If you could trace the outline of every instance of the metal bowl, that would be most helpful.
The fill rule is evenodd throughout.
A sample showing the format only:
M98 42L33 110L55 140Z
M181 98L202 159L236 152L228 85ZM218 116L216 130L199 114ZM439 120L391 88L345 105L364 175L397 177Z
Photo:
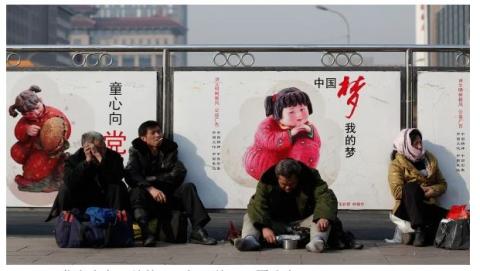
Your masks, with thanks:
M298 247L298 240L296 240L286 239L282 241L282 245L283 249L290 250L299 248Z

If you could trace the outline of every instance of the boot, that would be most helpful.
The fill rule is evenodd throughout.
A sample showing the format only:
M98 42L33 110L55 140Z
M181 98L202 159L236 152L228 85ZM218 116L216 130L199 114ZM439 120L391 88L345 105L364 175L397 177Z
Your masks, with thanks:
M150 230L148 226L148 217L146 211L143 209L138 208L134 210L134 217L137 222L138 223L141 230L142 238L144 247L154 247L156 244L156 240L155 236Z
M426 237L425 232L423 228L417 228L415 231L415 235L413 245L417 247L421 247L426 245Z
M202 228L198 228L197 230L193 230L190 236L190 239L191 243L207 245L216 245L217 243L217 241L213 238L209 237L207 232L206 230Z

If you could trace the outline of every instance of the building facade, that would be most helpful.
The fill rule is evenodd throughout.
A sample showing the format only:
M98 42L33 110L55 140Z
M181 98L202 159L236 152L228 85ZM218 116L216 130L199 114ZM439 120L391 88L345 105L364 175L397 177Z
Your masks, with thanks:
M129 5L125 6L115 5L104 5L92 7L88 9L84 6L72 6L72 9L80 13L71 19L73 28L70 35L70 43L74 45L124 45L139 46L144 45L148 46L182 44L186 44L186 6ZM112 66L129 67L133 66L140 67L157 67L162 65L162 53L112 53ZM179 66L186 65L186 53L178 53L172 55L172 64Z
M470 5L418 5L416 11L416 35L417 44L424 44L461 45L470 45ZM422 65L427 64L433 66L446 66L450 67L458 65L456 53L419 53L416 59L418 64Z
M73 15L73 11L66 6L52 5L7 5L7 45L31 45L64 44L69 44L69 37L71 25L70 21ZM57 53L53 56L50 54L30 54L21 57L29 60L34 66L45 65L70 65L71 61L68 54Z

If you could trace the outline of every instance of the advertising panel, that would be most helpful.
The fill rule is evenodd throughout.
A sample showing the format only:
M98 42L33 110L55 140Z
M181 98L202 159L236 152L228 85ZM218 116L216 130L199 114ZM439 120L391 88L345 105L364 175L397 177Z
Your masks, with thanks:
M121 154L126 165L130 143L137 135L137 129L142 121L156 118L157 72L125 72L121 71L109 72L51 71L47 72L7 72L7 102L9 113L6 120L7 154L7 181L7 207L40 207L51 206L59 188L63 181L63 162L68 153L73 154L81 147L81 135L88 131L97 131L104 135L107 146Z
M417 82L417 113L418 127L423 134L425 148L433 153L438 160L441 171L448 185L447 191L439 200L439 204L445 208L449 208L453 204L469 204L470 196L470 153L469 149L470 143L470 110L469 106L470 98L470 72L441 72L419 71Z
M341 209L388 209L392 207L393 201L387 182L389 158L393 140L400 130L400 119L401 75L399 71L175 71L174 76L174 137L179 146L179 156L188 168L187 180L195 183L207 208L246 208L250 198L254 193L257 180L266 169L282 158L291 157L319 170L322 177L336 193ZM287 88L300 90L306 94L311 105L298 93L287 99L285 93L280 91ZM310 114L297 113L295 106L288 106L288 99L296 99ZM265 107L265 101L273 106L273 110ZM287 114L299 114L289 120Z

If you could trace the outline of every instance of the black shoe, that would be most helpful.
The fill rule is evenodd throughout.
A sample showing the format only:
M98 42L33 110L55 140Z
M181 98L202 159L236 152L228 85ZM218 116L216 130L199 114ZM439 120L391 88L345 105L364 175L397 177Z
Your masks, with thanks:
M210 238L208 235L208 234L205 229L201 228L197 230L192 232L190 236L190 241L191 243L207 245L215 245L218 243L217 242L214 238Z
M413 245L417 247L421 247L426 245L426 238L424 230L420 229L418 229L415 231L415 235Z
M259 242L252 236L247 236L244 238L237 238L233 240L234 246L240 251L257 251L261 249L261 246Z
M156 246L156 239L154 235L149 235L145 237L143 242L143 246L146 247L152 247Z

